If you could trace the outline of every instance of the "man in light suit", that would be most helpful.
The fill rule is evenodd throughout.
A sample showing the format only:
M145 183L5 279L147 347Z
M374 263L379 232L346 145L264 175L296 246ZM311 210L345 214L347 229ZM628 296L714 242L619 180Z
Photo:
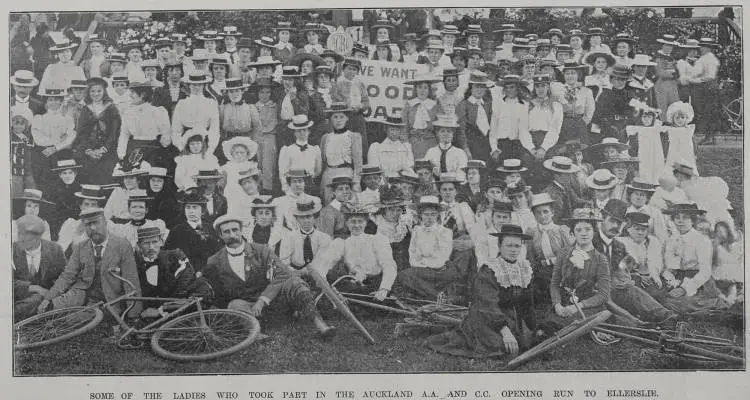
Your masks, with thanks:
M125 238L111 234L107 231L107 222L104 216L104 210L100 208L92 208L81 212L80 218L84 225L88 240L73 245L73 251L65 269L49 291L44 295L44 299L38 307L38 312L44 312L49 310L94 303L101 301L110 301L131 291L136 291L135 296L140 296L140 284L132 246ZM137 318L141 311L141 303L136 303L129 313L128 317ZM114 308L118 313L125 303L117 303ZM134 287L120 280L128 280Z
M13 243L14 307L14 320L18 321L33 316L39 305L43 300L44 296L53 285L65 267L65 257L62 249L58 244L42 239L42 235L45 229L43 220L36 216L26 214L17 220L18 231L18 241Z
M334 328L327 325L315 307L314 297L309 287L300 277L300 273L283 263L267 246L248 242L242 236L242 223L240 218L224 214L215 220L214 227L226 246L209 258L203 273L215 291L215 306L245 312L259 318L264 309L273 302L284 304L291 307L303 317L312 321L322 337L332 336L335 332Z

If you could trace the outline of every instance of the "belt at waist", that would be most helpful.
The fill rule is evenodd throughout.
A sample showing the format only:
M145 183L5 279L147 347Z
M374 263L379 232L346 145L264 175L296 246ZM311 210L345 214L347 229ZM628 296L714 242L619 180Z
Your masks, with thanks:
M583 115L584 114L575 113L571 112L567 112L565 113L564 114L564 118L577 119L582 119Z
M353 164L349 163L343 163L345 164L332 165L328 165L328 168L353 168Z
M543 134L545 135L549 132L546 130L529 130L529 133L533 135L534 134Z

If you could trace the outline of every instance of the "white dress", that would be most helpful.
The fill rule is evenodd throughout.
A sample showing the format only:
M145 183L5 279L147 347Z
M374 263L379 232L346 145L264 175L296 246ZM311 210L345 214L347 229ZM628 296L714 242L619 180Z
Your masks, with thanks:
M188 155L182 155L176 158L175 183L180 191L183 191L191 187L197 186L197 184L193 178L193 175L197 175L200 170L219 170L219 164L217 158L212 154L205 154L205 156L198 154L190 154Z
M228 161L221 169L224 174L226 179L223 194L227 200L228 209L232 211L234 203L245 202L247 195L239 184L238 180L239 180L240 173L248 170L258 168L257 162L253 161L238 162Z
M666 127L665 129L668 134L670 144L666 159L665 171L666 169L670 173L674 162L682 160L691 162L693 165L697 165L696 157L694 151L693 137L695 129L695 125L691 124L684 127ZM695 174L699 174L696 169Z
M628 135L637 135L638 143L639 175L642 178L653 184L658 184L658 179L664 173L665 167L665 162L660 133L663 130L660 123L650 127L642 126L627 126L626 131Z

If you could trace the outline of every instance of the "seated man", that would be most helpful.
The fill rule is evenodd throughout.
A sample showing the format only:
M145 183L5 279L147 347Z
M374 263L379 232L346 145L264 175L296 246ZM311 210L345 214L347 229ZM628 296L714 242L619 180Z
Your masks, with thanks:
M356 283L343 281L337 288L343 292L355 292L365 294L375 293L374 297L378 302L386 299L396 278L397 268L388 238L379 234L365 234L365 228L369 219L370 210L357 203L342 206L350 236L346 239L337 238L309 264L309 268L332 282L344 275L354 275Z
M214 290L216 306L245 312L255 317L259 317L266 306L270 305L276 299L292 308L302 316L311 320L322 336L332 336L334 329L326 324L315 307L313 294L308 286L299 276L300 274L281 262L277 256L266 246L247 242L242 236L242 223L240 218L225 214L214 221L214 226L225 246L208 259L204 274Z
M314 258L318 254L328 246L332 240L330 236L315 227L316 216L320 211L320 206L310 199L298 201L296 209L294 213L299 228L285 234L281 241L280 251L279 256L282 262L298 270L307 266Z
M204 278L197 278L194 270L187 257L180 249L170 250L162 250L163 244L163 234L159 227L142 227L138 228L138 238L135 259L142 290L143 297L180 298L201 297L206 308L211 304L212 290ZM161 316L163 302L157 301L146 302L143 303L146 309L141 313L142 317L152 318Z
M140 296L140 284L132 247L125 238L109 233L103 208L90 208L80 214L88 239L82 242L74 244L72 255L65 268L50 290L44 295L44 299L38 307L37 312L45 312L50 310L95 303L101 301L111 301L135 289L135 296ZM140 315L141 305L138 301L130 311L127 317L136 318ZM134 288L124 284L115 274L130 282ZM123 303L113 305L114 310L119 313Z
M36 216L30 215L24 215L16 221L18 229L18 241L13 243L14 307L14 320L19 321L34 315L39 305L43 300L44 296L53 285L60 274L65 268L66 261L62 249L58 244L42 239L45 228L43 220Z

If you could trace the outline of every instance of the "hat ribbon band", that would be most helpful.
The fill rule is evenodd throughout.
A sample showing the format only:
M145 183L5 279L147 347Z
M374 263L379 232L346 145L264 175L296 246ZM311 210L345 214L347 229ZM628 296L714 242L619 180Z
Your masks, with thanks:
M569 170L573 167L569 164L561 164L553 161L552 164L553 167L564 170Z

